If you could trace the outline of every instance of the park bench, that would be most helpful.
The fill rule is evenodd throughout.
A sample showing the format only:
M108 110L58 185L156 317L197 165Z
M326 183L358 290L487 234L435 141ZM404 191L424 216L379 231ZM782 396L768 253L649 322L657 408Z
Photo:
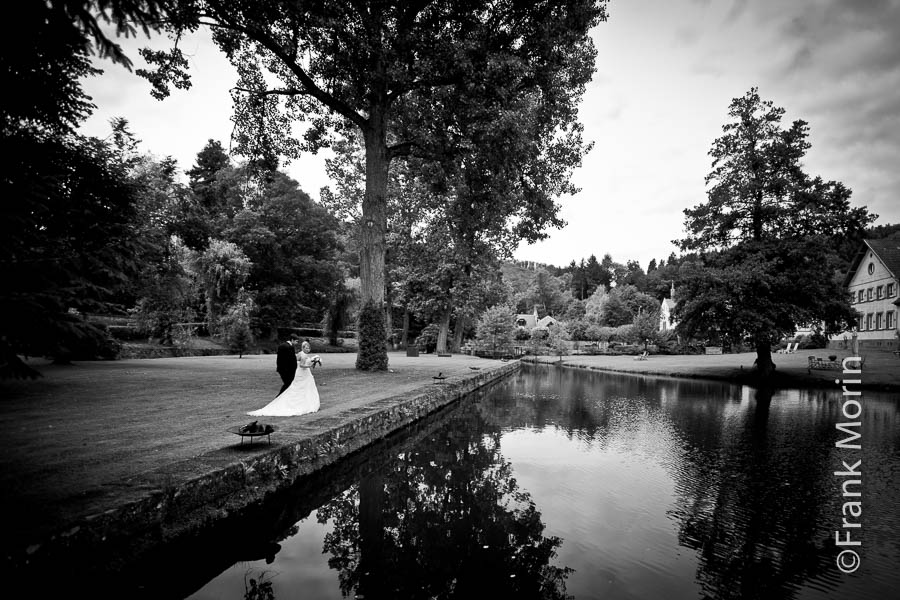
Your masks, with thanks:
M808 356L808 374L813 370L836 370L841 371L844 367L842 361L838 360L830 360L814 357L816 356ZM848 368L856 368L863 369L865 362L865 357L861 357L858 367L855 361L850 361Z
M836 360L835 361L814 357L816 356L808 356L808 372L815 370L842 370L841 362Z

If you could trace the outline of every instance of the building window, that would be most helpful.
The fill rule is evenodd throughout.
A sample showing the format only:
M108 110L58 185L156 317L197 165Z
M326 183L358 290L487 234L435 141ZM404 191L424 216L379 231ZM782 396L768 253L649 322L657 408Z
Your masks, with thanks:
M881 299L883 298L883 294L884 290L883 286L878 286L876 289L876 298L880 300Z
M871 301L873 296L873 290L872 288L868 288L866 291L866 297L867 301Z
M868 274L870 275L874 274L875 268L875 267L874 263L870 262L868 266Z
M858 332L863 330L864 320L864 316L862 313L858 313L857 324L857 328Z
M872 330L873 320L873 315L874 314L870 313L866 315L866 323L865 330L867 331Z
M890 283L888 284L887 285L887 297L890 298L894 296L896 292L895 291L895 287L894 283Z
M895 327L894 316L894 311L888 311L886 314L886 328L889 329L894 329Z
M883 319L883 313L877 313L875 316L875 329L878 330L882 329Z
M861 302L860 303L864 301L864 290L860 289L858 292L858 297L857 302Z

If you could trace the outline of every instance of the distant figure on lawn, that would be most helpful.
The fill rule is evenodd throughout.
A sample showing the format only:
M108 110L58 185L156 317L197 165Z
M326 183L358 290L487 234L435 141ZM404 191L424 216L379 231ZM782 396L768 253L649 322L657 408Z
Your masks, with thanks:
M295 369L299 366L299 371L293 379L289 386L285 389L271 402L263 408L247 413L252 416L295 416L319 411L320 401L312 370L316 366L322 365L319 355L310 355L310 344L304 340L301 350L294 360Z

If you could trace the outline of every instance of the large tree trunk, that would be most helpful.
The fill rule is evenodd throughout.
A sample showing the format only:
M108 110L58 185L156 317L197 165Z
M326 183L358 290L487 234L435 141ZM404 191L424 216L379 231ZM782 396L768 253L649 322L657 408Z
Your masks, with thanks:
M771 352L771 340L766 336L755 336L754 343L757 354L757 358L755 364L757 374L762 378L769 378L773 373L775 369L775 365L773 362Z
M401 344L403 348L407 348L408 344L410 321L410 315L408 307L404 307L403 320L401 340Z
M448 305L441 314L439 334L438 334L436 352L439 354L447 353L447 343L449 331L449 326L451 313L451 309Z
M465 315L459 314L457 318L452 345L452 352L459 352L462 344L464 332L467 323L467 319Z
M385 234L386 230L387 192L389 164L390 160L387 148L383 115L373 114L370 120L371 127L364 131L366 160L366 189L362 205L362 215L360 237L360 264L361 298L363 306L368 301L372 301L380 308L384 303ZM360 346L372 347L377 346L384 355L381 362L387 370L387 354L383 336L381 340L370 340L366 345L361 338Z

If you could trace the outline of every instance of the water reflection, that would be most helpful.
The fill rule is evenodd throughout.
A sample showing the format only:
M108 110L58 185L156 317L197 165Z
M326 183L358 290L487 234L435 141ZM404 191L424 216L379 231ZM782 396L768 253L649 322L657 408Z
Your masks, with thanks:
M900 420L896 395L865 393L862 427L864 474L863 567L850 577L836 570L833 534L842 521L840 483L833 474L850 455L835 447L841 400L836 391L790 391L767 394L727 383L603 374L570 369L528 367L504 382L285 491L241 526L265 532L259 548L280 548L275 555L235 564L197 591L192 598L243 597L249 576L272 583L274 597L291 597L301 590L314 597L419 598L888 598L900 585L894 565L900 560L900 491L896 488L900 468Z
M512 475L512 466L500 451L500 429L480 417L475 404L469 401L450 416L439 432L414 450L400 453L396 459L358 483L318 510L319 523L331 522L333 529L324 539L324 551L331 555L327 564L338 572L342 594L356 593L367 598L474 598L564 598L567 568L549 565L562 541L559 537L545 536L541 515L527 491L521 488Z

